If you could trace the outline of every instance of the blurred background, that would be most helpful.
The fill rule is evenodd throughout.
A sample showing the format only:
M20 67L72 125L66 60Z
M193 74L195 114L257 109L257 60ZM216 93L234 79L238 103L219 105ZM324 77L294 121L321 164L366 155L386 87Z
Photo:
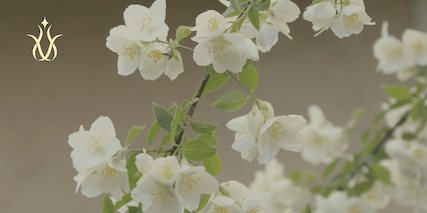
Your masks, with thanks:
M90 199L75 192L76 183L72 179L78 173L73 169L70 154L72 150L67 143L69 135L77 131L81 124L87 129L100 115L109 116L114 123L118 138L123 142L132 125L146 125L147 129L134 141L132 148L147 147L146 134L153 121L152 101L167 108L174 102L180 103L183 99L191 99L194 90L204 74L202 67L198 67L192 60L192 53L183 50L185 72L172 82L165 75L155 81L145 81L138 72L125 78L117 74L117 55L106 48L105 41L111 28L124 23L122 13L128 5L134 3L150 6L153 0L128 1L42 0L21 1L0 1L0 145L0 212L30 212L35 213L58 212L66 213L83 212L101 212L102 196ZM380 110L380 103L388 101L380 87L381 83L392 84L398 83L395 76L386 76L375 71L377 62L373 56L372 46L379 37L382 21L390 21L389 33L400 39L404 28L427 30L427 8L425 0L390 0L386 1L365 1L367 13L376 22L376 26L366 26L361 34L339 39L329 30L313 38L312 24L300 18L290 24L292 41L281 35L278 44L269 52L261 55L260 61L253 63L260 73L260 83L255 93L259 98L271 102L277 115L300 114L307 118L307 107L315 103L322 108L327 119L338 125L345 125L356 107L366 108L366 114L352 133L349 152L356 152L361 149L359 133L372 127L371 120ZM235 134L224 126L229 120L247 113L252 107L250 102L238 112L228 113L208 106L229 90L243 90L231 79L225 87L202 98L194 114L194 120L217 124L218 148L223 164L218 177L219 181L238 180L247 185L253 180L255 171L264 168L255 161L251 163L242 160L239 153L232 150L231 145ZM180 25L194 26L196 15L209 9L221 12L226 9L216 0L167 0L167 13L166 22L170 27L169 35L174 38L176 28ZM52 62L37 62L30 53L35 42L27 34L38 35L38 27L44 16L52 26L51 35L64 34L54 42L58 49L58 57ZM314 168L308 163L303 161L299 153L281 152L278 157L285 165L285 172L301 167L321 172L325 166ZM308 0L294 0L302 10L312 3ZM393 205L383 212L408 212ZM195 46L188 38L183 44ZM43 41L41 45L47 45L47 41Z

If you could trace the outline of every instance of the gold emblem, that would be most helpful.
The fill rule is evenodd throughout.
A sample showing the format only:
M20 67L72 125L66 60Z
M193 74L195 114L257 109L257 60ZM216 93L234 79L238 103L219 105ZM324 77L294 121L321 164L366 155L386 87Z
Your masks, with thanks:
M47 30L47 36L49 43L49 45L46 54L43 53L40 42L42 40L43 36L43 30L40 25L37 25L39 29L39 36L37 37L33 36L35 35L28 34L26 35L34 39L35 43L35 44L32 50L32 54L34 58L38 61L52 61L56 58L57 54L57 48L55 44L55 40L61 36L64 36L61 34L57 35L52 38L50 34L50 32L52 25L49 26ZM48 23L48 22L44 16L44 20L41 23L45 30ZM40 57L40 59L38 59L36 50L38 50L38 53ZM53 50L53 57L49 58L52 52Z

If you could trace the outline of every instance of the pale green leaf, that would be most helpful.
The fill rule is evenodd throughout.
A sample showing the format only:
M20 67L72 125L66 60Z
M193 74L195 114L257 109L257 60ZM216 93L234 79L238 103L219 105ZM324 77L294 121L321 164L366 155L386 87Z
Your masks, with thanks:
M217 124L208 124L196 121L192 121L190 124L192 129L197 133L202 134L206 134L210 132L211 132L216 129Z
M411 98L411 97L409 89L405 86L400 85L394 86L383 85L382 87L389 97L395 98L398 101L406 99Z
M134 138L136 138L145 128L145 126L133 126L128 134L125 144L126 147Z
M335 167L339 161L339 159L336 159L326 167L323 173L323 179L326 180L331 172L332 172Z
M209 106L217 108L230 112L231 112L235 111L239 109L247 102L248 98L246 95L241 92L237 91L230 91L222 96L219 100L218 100Z
M253 92L257 87L259 80L259 75L257 71L254 66L250 65L248 65L243 68L242 72L238 73L238 77L239 81L245 88L251 92Z
M254 8L256 7L250 7L249 11L248 12L248 17L252 25L258 30L260 29L259 12Z
M111 200L107 194L105 192L102 206L102 213L114 213L114 206Z
M216 153L215 155L210 158L206 159L202 161L203 165L206 169L206 171L214 177L218 174L221 168L221 160L220 156Z
M211 146L209 142L203 140L197 139L189 141L187 141L182 147L182 152L185 157L186 158L190 160L197 161L201 161L205 159L207 159L211 157L215 154L217 150L216 147Z
M216 74L211 74L205 87L203 93L202 91L202 96L217 90L218 89L225 85L229 78L229 75L226 73L218 74L220 73L214 73Z
M124 194L122 198L122 200L118 201L114 204L114 210L116 211L121 207L126 204L132 201L133 199L131 197L131 193L126 193L128 194Z
M148 132L147 139L149 145L153 148L153 142L156 135L160 129L160 126L157 121L155 121L150 128Z
M176 31L176 42L178 43L183 39L189 36L192 32L190 29L192 27L184 26L179 26Z

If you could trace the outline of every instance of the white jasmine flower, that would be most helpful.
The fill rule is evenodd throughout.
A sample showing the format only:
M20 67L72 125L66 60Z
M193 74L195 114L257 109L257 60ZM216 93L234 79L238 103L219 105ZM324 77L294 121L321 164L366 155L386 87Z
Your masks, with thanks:
M318 194L315 195L315 202L316 200L315 207L316 205L315 211L312 212L314 213L339 213L346 212L345 207L343 204L347 201L347 195L345 192L339 191L334 191L326 198Z
M402 106L401 106L391 110L387 111L384 117L385 121L387 126L391 128L395 126L401 119L404 115L406 113L412 108L412 106L411 104L407 104Z
M190 29L193 31L196 31L196 36L200 37L209 36L217 36L223 33L225 29L226 25L226 20L221 14L214 10L209 10L200 14L196 17L196 26Z
M111 163L105 162L91 169L85 174L79 174L73 178L77 183L76 194L81 185L81 193L88 198L92 198L97 196L103 193L111 193L116 200L120 200L122 196L122 192L121 189L127 193L129 190L129 183L128 179L127 170L122 171L123 165L119 168L113 167ZM124 159L120 162L124 165Z
M411 29L405 29L402 36L402 40L404 45L405 54L410 62L408 63L413 64L417 64L421 66L423 66L427 65L427 33Z
M272 118L266 121L262 127L259 132L259 156L257 159L260 164L265 164L269 162L276 156L280 149L284 149L290 151L296 152L300 152L302 149L301 141L306 139L301 135L300 130L306 126L306 120L302 116L296 115L290 115L288 116L280 116Z
M382 34L381 38L376 41L373 47L374 55L377 60L379 60L377 67L377 70L381 70L385 74L389 74L394 73L400 70L404 70L407 66L406 64L403 46L402 42L393 36L388 35L388 22L384 22L382 26Z
M133 200L131 201L126 204L125 204L118 209L117 208L117 212L121 213L125 213L128 212L128 206L133 207L138 207L139 202ZM110 198L114 205L118 202L117 201L114 197L110 197Z
M139 68L140 70L141 76L146 80L154 80L161 76L164 72L168 62L168 56L167 56L163 54L168 53L167 46L163 44L157 43L150 43L142 52L142 63Z
M359 34L363 29L364 25L372 25L376 24L370 21L372 20L366 13L364 4L362 0L351 0L349 5L344 7L341 11L340 17L334 20L331 26L331 30L334 32L337 37L341 38L350 36L352 34Z
M314 35L316 36L323 32L323 31L328 30L331 26L334 20L336 13L336 9L332 1L323 1L323 2L316 4L308 6L303 14L304 19L313 23L312 27L314 31L319 31Z
M211 175L206 172L204 166L191 167L184 164L181 168L181 171L176 181L175 187L180 199L180 202L184 208L190 211L194 211L198 208L200 200L201 194L209 194L217 192L219 188L219 184L217 180Z
M371 189L361 195L362 198L366 201L375 209L383 209L388 206L390 201L390 197L389 193L384 185L381 181L377 180L374 184Z
M112 122L109 117L101 116L92 124L89 131L85 131L81 125L79 131L72 134L69 137L68 143L74 149L71 153L71 157L73 160L73 164L77 171L81 174L85 174L88 170L97 166L113 157L118 151L122 149L120 142L116 137L115 129Z
M133 4L127 7L123 14L125 23L128 28L125 33L131 38L138 41L150 42L157 38L161 40L166 40L167 35L169 29L165 22L166 12L166 0L155 0L150 8L144 6Z
M375 211L375 209L374 208L370 206L371 205L358 197L351 197L342 205L344 205L346 210L343 212L350 213L360 212L367 213L374 213Z
M210 200L209 202L204 209L203 213L223 213L221 212L230 213L241 213L241 209L233 199L225 196L217 196Z
M142 174L143 175L147 174L151 169L154 161L152 157L150 155L146 154L146 151L144 147L143 152L143 153L136 155L135 160L135 164L137 168Z
M110 34L107 38L106 45L110 50L118 54L118 58L117 67L119 75L126 76L132 74L137 68L141 66L142 61L141 60L142 45L138 42L136 42L126 36L125 32L127 27L123 25L110 29Z

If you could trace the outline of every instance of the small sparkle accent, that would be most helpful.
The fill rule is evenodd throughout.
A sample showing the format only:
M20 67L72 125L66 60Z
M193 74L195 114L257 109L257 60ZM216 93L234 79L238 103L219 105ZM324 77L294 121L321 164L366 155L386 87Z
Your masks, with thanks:
M44 17L44 19L41 23L44 27L45 29L47 24L48 24L48 20L47 22L46 17Z

